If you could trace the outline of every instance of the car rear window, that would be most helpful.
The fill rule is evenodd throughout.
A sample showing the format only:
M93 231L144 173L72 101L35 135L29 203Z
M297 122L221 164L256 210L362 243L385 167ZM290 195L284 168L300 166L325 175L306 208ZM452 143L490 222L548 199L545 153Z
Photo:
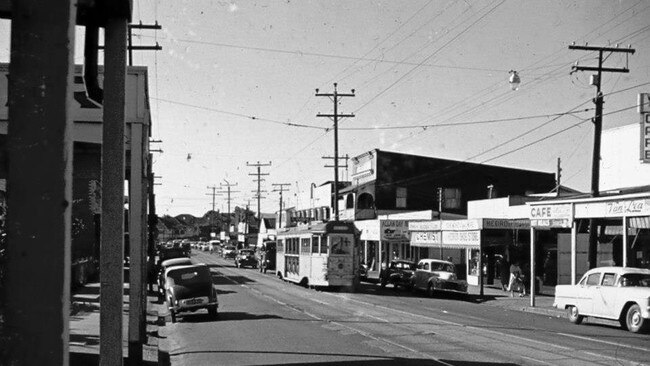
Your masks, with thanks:
M634 274L626 274L622 276L621 281L621 286L626 287L650 287L650 274L640 274L636 273Z
M198 267L191 267L181 268L168 272L168 277L171 277L175 283L180 284L187 284L200 283L211 282L209 270L206 266L200 266Z

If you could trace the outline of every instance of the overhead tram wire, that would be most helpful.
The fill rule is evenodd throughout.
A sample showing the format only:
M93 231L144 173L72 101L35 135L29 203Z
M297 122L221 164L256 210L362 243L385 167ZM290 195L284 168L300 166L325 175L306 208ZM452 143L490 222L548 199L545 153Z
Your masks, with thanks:
M305 128L312 129L323 130L323 127L314 126L290 122L286 122L265 118L233 112L222 110L180 102L170 100L161 98L150 98L152 99L160 101L167 103L179 105L194 108L227 115L235 116L247 119L267 122L293 127Z
M389 48L383 51L384 54L390 52L405 41L410 38L422 29L440 16L452 6L450 4L456 5L454 3L449 3L448 2L448 6L412 32L395 43ZM378 75L368 80L361 84L361 88L363 88L367 85L373 82L373 80L395 69L400 64L396 64L392 66L392 67ZM360 71L356 71L348 74L342 77L339 81L344 81ZM415 55L421 51L417 51L403 58L402 61L404 62ZM428 41L426 47L433 44L439 40L434 40L432 41ZM362 68L370 64L368 61ZM464 14L467 10L462 13Z
M587 118L575 124L569 126L563 129L551 134L531 142L512 150L508 151L497 156L485 160L480 163L482 164L491 161L521 150L528 147L555 136L559 134L583 124L592 120L592 118ZM604 116L622 112L628 110L637 108L637 105L629 107L623 108L618 110L601 114Z
M426 49L436 44L445 36L439 38L431 40L427 42L417 50L409 54L402 58L401 62L407 62L405 61L413 58L421 53ZM378 79L389 73L396 69L399 64L395 64L388 69L378 74L371 78L369 78L359 85L359 89L365 89L369 85L373 83ZM450 33L462 25L470 21L471 17L467 17L462 21L458 24L452 27L449 31ZM466 13L468 9L465 9L462 14L453 19L450 24L461 18L462 15ZM489 7L489 5L484 6L479 12ZM491 70L497 72L501 72L504 70ZM436 50L438 51L443 47L440 47ZM417 63L414 69L418 67Z
M422 64L414 62L406 62L374 58L369 58L363 59L358 57L309 52L298 50L294 51L288 50L259 47L247 46L223 43L174 38L158 38L162 40L165 39L185 43L205 45L219 47L240 49L247 50L285 54L300 56L308 56L339 59L350 60L357 60L383 63L394 64L413 65L436 68L449 69L455 69L469 71L478 71L499 72L504 70L499 69L495 69L472 67L468 67L449 65L444 65L430 64L426 63ZM152 36L144 35L139 36L145 38Z
M502 1L480 17L473 22L467 27L428 56L424 60L414 67L412 68L394 82L359 107L355 111L355 115L359 111L364 108L370 104L405 78L438 53L445 47L458 38L467 32L473 26L496 10L497 8L505 2L505 0Z
M322 85L328 85L335 81L339 82L346 79L348 76L342 77L342 76L362 59L365 59L381 45L389 39L399 31L418 15L434 1L430 0L412 14L407 20L403 22L395 29L391 33L385 37L379 42L375 44L373 48L366 52L360 59L354 60L354 62L346 67ZM364 67L371 63L371 61L369 61L361 67Z
M469 158L462 161L458 161L451 165L435 170L429 171L418 176L406 178L399 180L382 184L379 186L393 186L401 184L411 184L428 179L430 176L443 177L449 175L455 169L466 163L471 163L469 160L473 158ZM588 122L592 119L588 118L582 120L579 122L561 130L545 136L533 142L529 143L524 146L519 147L506 152L497 157L491 158L476 164L481 164L512 153L533 145L571 129ZM603 114L603 116L618 113L636 108L638 107L635 105ZM590 102L590 100L582 104Z
M489 124L503 122L517 121L542 118L555 117L561 117L567 115L579 113L584 113L592 110L595 108L585 108L587 109L560 113L547 114L517 117L507 118L465 122L447 123L440 123L424 125L389 126L367 127L360 127L340 128L340 130L355 131L391 130L408 129L425 129L439 127L450 127L470 125Z

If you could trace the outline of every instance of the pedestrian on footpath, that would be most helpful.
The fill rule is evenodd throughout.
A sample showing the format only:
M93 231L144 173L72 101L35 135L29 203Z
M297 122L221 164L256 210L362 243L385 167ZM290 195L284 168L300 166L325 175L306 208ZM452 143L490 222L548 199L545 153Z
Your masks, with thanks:
M501 287L503 291L508 291L508 287L510 279L510 265L505 255L501 258L499 265Z
M510 296L514 298L514 287L520 287L521 291L520 297L525 296L525 288L521 279L522 272L520 267L517 262L513 262L510 267L510 278L508 286L508 291L510 292Z

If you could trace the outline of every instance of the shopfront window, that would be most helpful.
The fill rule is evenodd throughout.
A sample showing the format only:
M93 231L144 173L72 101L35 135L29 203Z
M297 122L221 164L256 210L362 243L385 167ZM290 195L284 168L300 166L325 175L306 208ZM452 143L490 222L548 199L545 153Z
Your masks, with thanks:
M476 249L472 249L470 252L471 258L470 256L469 265L469 275L474 276L478 276L479 274L479 262L480 250Z

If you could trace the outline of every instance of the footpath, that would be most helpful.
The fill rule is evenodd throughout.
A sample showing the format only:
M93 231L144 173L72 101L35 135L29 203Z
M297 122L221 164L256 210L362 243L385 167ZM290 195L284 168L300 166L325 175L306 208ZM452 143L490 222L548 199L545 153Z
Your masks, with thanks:
M484 289L483 296L485 305L507 309L527 312L556 317L565 317L567 313L563 310L557 309L553 307L554 297L554 287L543 286L540 293L535 295L535 307L531 306L531 299L530 294L520 297L518 293L514 292L514 297L511 297L510 292L503 291L496 281L497 285L484 285ZM469 286L468 293L473 296L477 297L480 290L478 286Z
M99 327L100 317L99 313L100 305L100 283L89 283L84 286L73 290L70 311L70 338L69 342L70 358L70 365L74 366L89 365L99 365L100 331ZM155 293L147 293L146 330L147 341L143 348L143 360L142 365L158 365L158 345L159 341L158 328L165 323L159 321L158 313L160 306L157 302L157 297ZM123 365L129 365L128 357L128 332L129 298L128 292L129 284L125 282L123 300L124 308L122 317L123 335Z

